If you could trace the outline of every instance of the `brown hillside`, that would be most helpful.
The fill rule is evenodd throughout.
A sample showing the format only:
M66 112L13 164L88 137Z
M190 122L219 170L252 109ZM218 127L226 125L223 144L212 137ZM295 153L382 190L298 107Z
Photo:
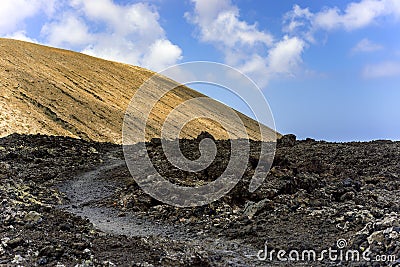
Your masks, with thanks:
M139 67L103 60L78 53L19 41L0 38L0 136L5 136L12 133L22 133L70 136L97 141L107 141L115 143L121 143L121 132L124 113L132 97L143 82L155 73ZM182 85L162 98L153 110L151 117L148 121L147 138L159 137L159 126L174 107L189 99L198 97L203 95ZM182 130L181 137L195 137L202 131L207 130L220 139L226 138L226 132L217 124L209 120L198 119ZM239 114L246 126L250 139L260 139L257 122L242 114ZM212 107L194 106L192 110L205 109L218 115L218 104ZM159 86L173 81L161 77ZM268 130L269 134L266 139L272 139L276 136L273 131ZM183 117L192 115L182 113ZM221 120L227 119L221 116Z

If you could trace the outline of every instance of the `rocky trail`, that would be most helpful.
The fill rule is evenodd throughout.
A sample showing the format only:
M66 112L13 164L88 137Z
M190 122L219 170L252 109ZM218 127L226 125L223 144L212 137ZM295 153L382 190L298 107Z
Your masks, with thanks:
M123 235L135 237L150 236L176 237L183 239L184 234L178 228L168 225L159 225L137 217L131 214L122 213L118 209L99 204L104 200L112 195L117 187L122 185L113 181L107 180L106 173L118 167L125 165L125 160L114 158L91 170L80 174L74 179L64 182L58 186L59 190L66 195L68 205L60 205L60 208L68 211L76 215L88 218L95 227L102 231L117 235Z
M92 170L78 174L76 178L63 182L57 186L61 192L65 194L68 203L58 207L80 217L86 218L93 224L95 228L103 232L118 236L163 238L172 241L185 243L186 245L204 252L214 257L218 258L219 264L241 266L249 266L254 264L252 257L256 257L257 249L249 245L245 245L238 241L230 241L220 237L216 239L214 235L197 234L192 232L190 228L186 229L166 222L158 221L153 221L149 218L138 216L133 212L122 212L114 207L101 204L114 193L117 188L123 186L121 182L117 182L108 178L107 173L111 172L119 167L125 166L125 161L110 155L104 163Z

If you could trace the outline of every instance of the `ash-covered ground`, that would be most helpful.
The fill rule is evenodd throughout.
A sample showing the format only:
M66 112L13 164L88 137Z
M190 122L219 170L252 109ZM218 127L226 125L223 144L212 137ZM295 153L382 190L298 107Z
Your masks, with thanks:
M341 143L318 142L311 139L296 141L294 136L286 136L278 142L274 162L262 186L252 194L247 190L258 159L259 142L251 142L251 153L244 177L228 195L206 206L191 208L179 208L166 205L150 197L140 189L126 167L121 146L105 143L88 142L70 138L38 135L30 136L13 134L0 140L0 266L203 266L396 266L400 264L400 142L384 141ZM147 150L158 171L179 185L191 186L211 182L223 171L229 158L229 141L215 141L218 149L217 158L208 169L195 174L190 174L173 170L164 156L158 139L147 143ZM191 160L199 157L198 140L181 140L183 154ZM305 251L316 251L315 259L302 257Z

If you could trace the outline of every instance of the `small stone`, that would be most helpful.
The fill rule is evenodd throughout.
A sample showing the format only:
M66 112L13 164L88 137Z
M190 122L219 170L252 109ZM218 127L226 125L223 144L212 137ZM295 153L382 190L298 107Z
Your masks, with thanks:
M35 223L40 223L42 220L41 214L35 211L31 211L29 212L25 215L24 220L27 222L37 224Z
M64 253L64 248L60 247L57 247L55 250L54 255L56 259L61 258L61 257Z
M343 194L340 198L341 201L353 200L355 196L355 193L351 191L349 192L347 192Z
M6 244L8 247L12 248L12 249L17 247L23 244L24 242L25 241L21 238L17 238L9 240Z
M60 226L60 230L65 231L70 231L71 229L71 224L67 223L62 224Z
M353 179L349 178L347 178L342 181L344 182L342 182L344 187L350 187L352 186L354 182Z
M377 231L373 233L367 238L369 244L374 244L372 243L377 242L379 244L381 244L384 240L385 239L384 236L383 231Z
M50 246L46 246L42 248L39 252L39 256L43 256L52 257L54 255L55 251L55 250L54 246L48 245Z
M4 162L0 162L0 172L5 172L10 171L11 167L10 164Z
M79 250L83 250L89 246L85 243L81 242L75 242L77 243L73 243L72 246L74 248Z
M90 147L89 150L90 153L94 154L98 154L98 152L94 147Z
M9 237L3 237L5 238L1 238L1 244L0 245L4 246L5 248L7 246L7 242L12 239L8 238Z
M18 264L25 260L21 255L17 254L18 255L15 255L13 260L10 262L13 263Z
M39 264L37 265L45 265L49 262L48 261L47 257L43 257L39 259L37 263Z
M391 234L389 233L393 232L393 227L388 227L390 228L385 228L387 229L383 230L383 234Z
M273 207L273 202L270 200L266 198L256 203L249 201L246 205L244 209L243 216L244 216L251 220L255 215L259 214L262 210L267 209L272 209Z

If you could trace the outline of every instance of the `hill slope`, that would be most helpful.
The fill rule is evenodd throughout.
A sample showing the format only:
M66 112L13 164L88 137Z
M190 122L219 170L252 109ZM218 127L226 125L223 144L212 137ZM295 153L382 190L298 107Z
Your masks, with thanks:
M76 137L88 140L122 143L121 132L124 113L132 97L143 82L155 73L139 67L103 60L78 53L19 41L0 38L0 137L13 133L58 135ZM163 97L154 109L148 121L147 138L160 136L160 125L172 109L181 103L189 99L204 96L199 93L181 85ZM202 131L207 130L219 139L227 138L226 132L219 125L209 120L199 119L183 129L180 137L195 137ZM238 114L246 126L250 139L260 139L258 123L242 114ZM215 107L195 106L192 110L209 109L210 113L219 114ZM268 129L267 139L273 139L275 135L274 131ZM161 79L159 84L174 82L168 79ZM192 114L183 114L188 117Z

